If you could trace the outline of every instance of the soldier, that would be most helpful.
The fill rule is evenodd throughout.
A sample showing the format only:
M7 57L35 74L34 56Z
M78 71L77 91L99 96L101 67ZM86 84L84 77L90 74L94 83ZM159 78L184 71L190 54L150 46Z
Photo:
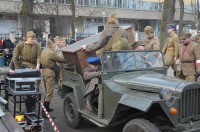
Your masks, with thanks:
M196 44L198 43L193 42L191 38L191 34L187 32L183 32L180 37L180 39L182 42L182 43L179 47L179 51L178 53L181 65L181 72L177 72L177 73L176 77L179 78L184 79L188 81L195 82L196 80L196 76L199 72L200 74L200 45Z
M171 24L168 24L166 28L167 29L168 37L166 42L162 50L162 51L164 55L164 61L168 69L171 65L172 69L174 69L174 63L176 60L178 56L178 46L179 40L178 42L178 37L175 33L175 25Z
M62 63L56 63L57 65L56 71L55 84L55 88L59 90L56 92L60 95L61 95L61 91L62 91L61 87L62 83L62 70L64 66L64 64ZM55 50L57 54L57 55L62 56L63 56L61 49L62 48L66 46L65 41L63 38L56 38L56 46Z
M27 34L27 39L24 43L23 40L19 45L18 43L15 49L14 48L13 57L11 61L10 68L10 69L31 68L37 68L35 69L40 70L40 61L41 49L40 44L36 42L36 37L34 32L32 31L28 31ZM27 102L26 104L27 108L27 112L31 112L34 108L36 103L32 102L36 100L32 98L30 100L28 99L26 100L32 101L31 103ZM40 82L39 83L40 85Z
M15 49L14 48L13 57L12 59L15 69L24 68L36 68L38 71L40 68L40 61L41 49L40 45L36 42L36 37L34 32L33 31L29 31L28 33L27 31L27 38L26 42L23 42L17 45Z
M88 65L83 69L83 77L87 84L86 85L86 90L85 97L86 103L86 107L88 110L92 110L92 106L91 104L92 98L93 98L95 94L95 90L100 82L101 81L100 78L100 73L101 69L100 64L100 58L98 57L89 57L87 60Z
M55 77L55 84L54 88L57 89L58 89L59 85L58 87L59 82L59 78L60 68L60 64L58 63L56 63ZM61 54L62 56L62 52L60 51L61 47L60 37L58 36L57 35L54 39L55 45L56 43L55 52L58 53L56 54L60 56Z
M199 44L200 44L200 31L198 31L196 37L195 35L195 40L194 41Z
M160 44L159 40L155 35L154 37L154 32L152 27L150 26L146 26L144 29L145 35L146 33L146 38L144 39L145 47L146 50L160 50Z
M108 17L107 21L107 25L106 29L102 31L100 38L97 43L95 43L88 45L84 45L80 47L87 52L90 52L99 50L101 50L97 52L97 54L101 54L99 53L106 50L110 51L111 50L127 50L129 49L129 45L127 39L128 41L128 35L126 31L120 27L119 28L119 23L117 18L116 15L117 14L112 14ZM114 40L117 40L122 37L120 44L114 44L113 42L117 42ZM113 39L114 33L116 35L114 36L118 36L120 37L114 38ZM112 38L113 38L112 42L110 41L108 41Z
M45 90L44 105L48 112L50 112L54 110L50 108L49 109L50 102L53 96L54 81L55 75L56 66L56 62L61 63L65 62L63 56L58 56L54 50L56 46L49 38L46 43L46 48L42 51L41 56L41 68L42 68L41 72L44 83ZM43 111L42 115L44 118L46 117L44 112Z

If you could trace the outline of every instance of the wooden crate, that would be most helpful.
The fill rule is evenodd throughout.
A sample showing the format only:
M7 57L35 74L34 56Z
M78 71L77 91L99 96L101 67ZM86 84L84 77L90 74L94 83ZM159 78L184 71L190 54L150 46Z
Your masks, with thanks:
M82 76L82 69L87 65L86 60L87 58L92 56L96 56L96 53L94 52L86 52L83 50L81 50L81 46L84 45L86 45L94 43L98 41L100 37L101 33L98 33L98 34L91 36L82 40L78 41L77 42L73 44L68 46L61 49L65 59L66 64L68 69L66 70L75 71L81 74ZM131 26L125 26L127 27L123 27L128 33L128 38L129 44L133 44L134 43L134 39Z

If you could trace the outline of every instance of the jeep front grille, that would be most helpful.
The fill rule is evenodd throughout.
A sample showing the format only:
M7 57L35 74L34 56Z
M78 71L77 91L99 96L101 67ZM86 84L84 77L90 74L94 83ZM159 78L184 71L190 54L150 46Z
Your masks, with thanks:
M182 91L182 95L180 103L180 110L179 121L182 123L190 121L192 118L192 120L196 120L199 119L200 115L200 88L191 88L189 89L185 89Z

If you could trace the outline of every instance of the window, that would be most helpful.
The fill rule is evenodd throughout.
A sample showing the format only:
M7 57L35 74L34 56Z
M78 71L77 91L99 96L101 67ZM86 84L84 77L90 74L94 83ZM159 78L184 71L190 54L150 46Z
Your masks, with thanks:
M83 0L78 0L78 5L83 5Z
M84 5L88 5L86 6L90 5L90 0L82 0L84 1Z

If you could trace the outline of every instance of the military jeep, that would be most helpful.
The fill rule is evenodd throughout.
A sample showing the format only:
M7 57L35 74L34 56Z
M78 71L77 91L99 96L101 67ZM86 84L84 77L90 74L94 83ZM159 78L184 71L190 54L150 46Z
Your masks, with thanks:
M85 92L85 84L81 73L76 70L71 70L77 66L66 67L63 71L63 90L62 92L64 99L63 109L67 124L72 128L76 128L80 127L83 117L100 127L103 127L117 125L121 123L126 123L123 129L123 132L130 132L134 131L139 132L180 131L200 131L200 84L186 81L172 77L166 75L167 71L163 62L163 54L159 51L108 51L102 53L100 57L102 70L101 74L102 84L99 84L99 93L93 103L94 110L92 111L87 110L85 106L84 96Z

